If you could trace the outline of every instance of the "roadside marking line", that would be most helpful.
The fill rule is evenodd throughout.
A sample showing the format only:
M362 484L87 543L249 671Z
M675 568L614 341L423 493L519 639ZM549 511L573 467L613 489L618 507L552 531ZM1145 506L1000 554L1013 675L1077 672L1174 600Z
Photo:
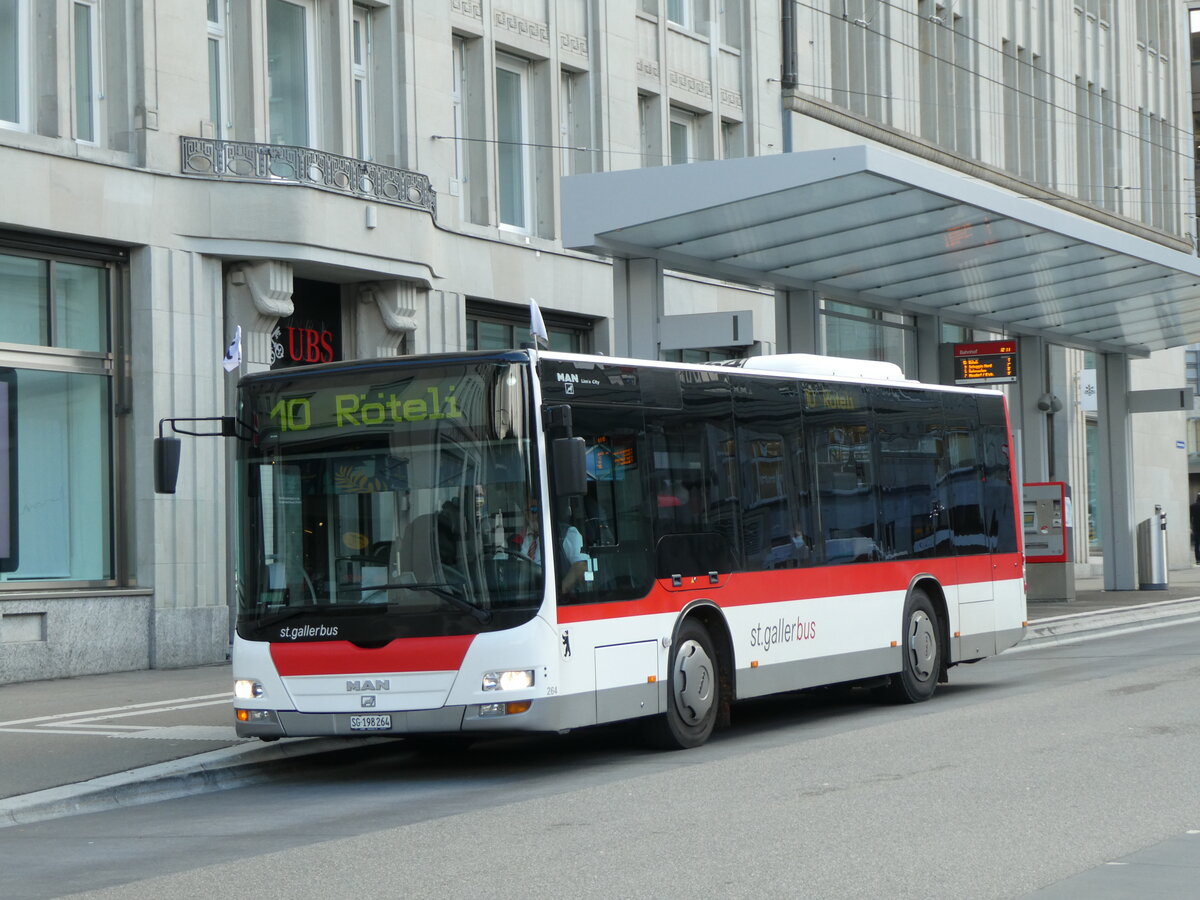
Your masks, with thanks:
M94 718L102 717L105 713L123 714L127 711L161 711L155 708L162 707L162 712L174 708L187 708L179 705L201 701L212 701L211 704L196 704L200 705L214 705L218 702L229 702L234 698L231 692L217 694L203 695L192 697L165 700L90 710L86 710L0 722L0 730L12 726L43 722L70 720L90 721ZM165 706L165 704L178 704L175 706Z
M230 694L224 696L220 699L194 703L170 705L159 708L153 708L111 713L104 715L73 719L63 719L62 724L67 726L88 724L87 723L140 715L155 714L172 711L229 704L232 700L234 695ZM113 726L117 727L138 727L136 726Z
M41 736L56 735L79 735L109 737L128 736L128 732L116 733L109 733L104 731L92 730L88 731L67 729L57 730L22 728L0 728L0 733L36 734Z

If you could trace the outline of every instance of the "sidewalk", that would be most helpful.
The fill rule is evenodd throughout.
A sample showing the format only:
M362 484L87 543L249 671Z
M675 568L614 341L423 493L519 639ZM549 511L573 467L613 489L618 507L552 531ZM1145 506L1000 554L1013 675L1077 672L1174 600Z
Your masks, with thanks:
M1104 591L1102 577L1076 579L1076 598L1073 602L1028 601L1027 612L1030 625L1020 646L1025 647L1061 641L1084 633L1094 635L1099 632L1200 615L1200 566L1168 572L1168 590L1148 591Z
M190 669L139 671L0 686L0 756L5 762L0 779L0 828L68 815L143 803L260 781L277 776L296 759L319 753L388 743L389 738L298 738L269 743L237 739L231 720L231 673L228 664ZM1076 601L1028 603L1029 628L1021 647L1047 646L1124 629L1200 618L1200 567L1170 572L1167 591L1106 592L1100 579L1078 579Z

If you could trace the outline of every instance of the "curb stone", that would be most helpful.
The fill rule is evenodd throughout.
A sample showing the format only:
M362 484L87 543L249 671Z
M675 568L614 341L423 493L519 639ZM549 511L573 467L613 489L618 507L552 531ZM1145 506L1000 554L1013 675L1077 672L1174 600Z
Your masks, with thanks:
M277 777L287 762L320 754L349 749L360 749L386 742L383 738L286 738L268 745L255 741L66 785L0 800L0 829L63 817L138 805L246 785Z
M1132 629L1151 628L1200 619L1200 596L1108 610L1065 615L1031 621L1026 630L1026 637L1016 646L1005 653L1100 637Z

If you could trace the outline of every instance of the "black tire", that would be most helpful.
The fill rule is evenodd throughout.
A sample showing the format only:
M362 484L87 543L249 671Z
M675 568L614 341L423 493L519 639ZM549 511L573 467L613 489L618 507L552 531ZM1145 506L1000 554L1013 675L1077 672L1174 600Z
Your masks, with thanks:
M889 696L898 703L915 703L930 699L936 690L942 666L944 648L941 643L941 630L938 616L931 599L923 589L916 588L911 593L906 603L902 620L903 629L902 644L902 668L892 679L889 689Z
M667 711L649 722L647 736L653 745L665 749L687 749L699 746L706 742L714 729L721 700L719 660L707 629L694 620L686 620L679 629L671 651L668 678Z

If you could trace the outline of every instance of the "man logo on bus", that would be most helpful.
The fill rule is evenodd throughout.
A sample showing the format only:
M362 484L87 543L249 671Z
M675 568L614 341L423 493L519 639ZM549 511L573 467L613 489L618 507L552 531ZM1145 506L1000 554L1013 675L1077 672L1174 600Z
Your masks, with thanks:
M361 680L346 681L346 692L373 691L386 691L390 690L390 680L386 679L365 679Z

